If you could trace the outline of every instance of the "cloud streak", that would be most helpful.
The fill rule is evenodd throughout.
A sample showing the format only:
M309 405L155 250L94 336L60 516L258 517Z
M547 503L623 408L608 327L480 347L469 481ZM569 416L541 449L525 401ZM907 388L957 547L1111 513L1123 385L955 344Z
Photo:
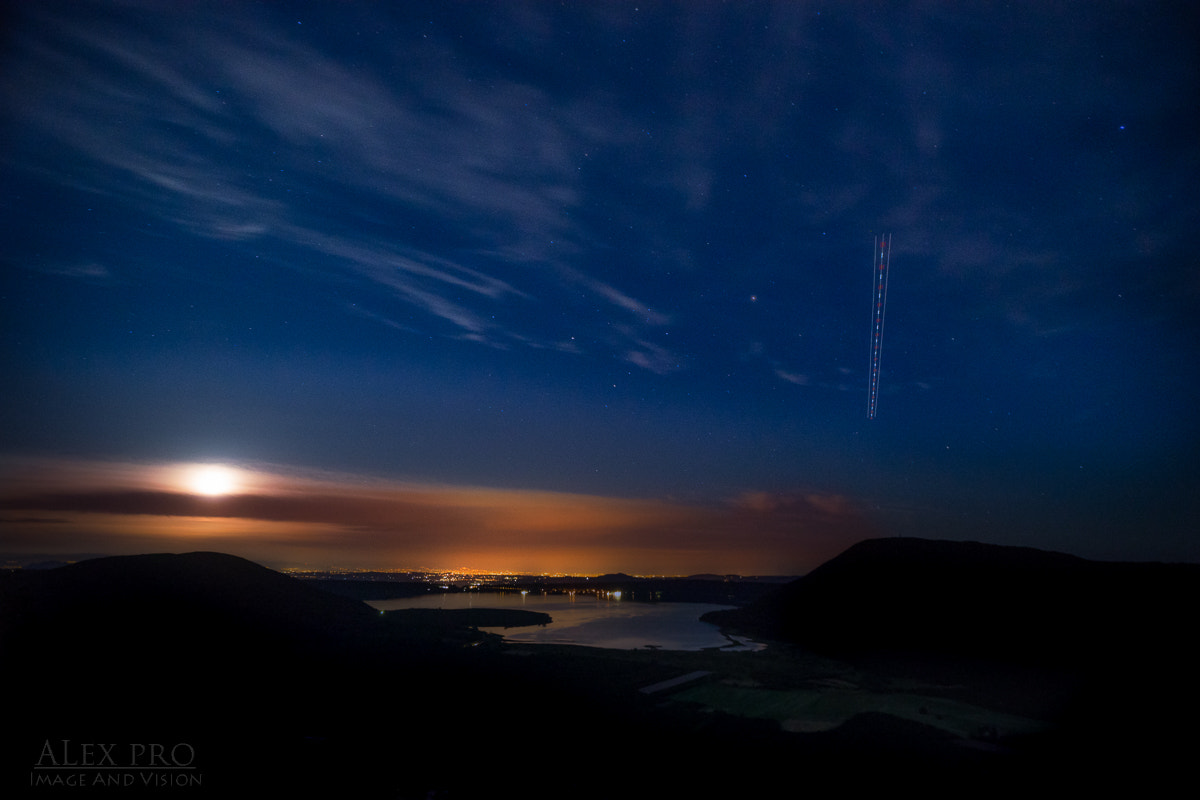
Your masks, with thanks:
M222 24L206 18L190 36L190 17L145 7L154 36L115 21L44 15L44 35L21 45L22 72L44 90L32 96L10 82L5 90L31 128L86 158L92 169L65 171L60 162L35 165L61 182L127 202L202 239L239 242L256 251L266 242L292 247L306 272L350 275L386 291L393 303L375 301L374 314L382 320L412 317L396 307L421 310L428 320L394 326L497 345L558 346L570 333L529 326L528 304L548 305L581 294L635 313L625 332L585 338L609 342L627 362L657 372L667 360L644 345L643 329L667 322L606 280L572 279L560 259L588 248L594 236L571 215L584 192L578 167L586 152L608 144L613 130L637 128L595 97L560 104L535 85L496 78L483 85L450 66L458 55L439 42L400 52L395 69L406 78L398 82L345 63L305 43L300 34L257 22L243 6ZM257 151L278 140L274 163L239 162L235 153ZM419 244L452 221L454 240L436 246ZM397 229L412 232L413 246L396 248ZM325 204L333 195L360 197L353 206ZM525 263L527 271L513 273L512 263Z
M811 229L869 216L894 231L904 264L927 263L911 280L976 286L964 308L1036 337L1067 329L1092 280L1090 259L1073 257L1043 223L1047 204L1066 205L1080 230L1096 229L1098 215L1111 219L1109 251L1135 257L1162 248L1194 205L1186 181L1198 166L1182 155L1167 165L1127 168L1129 191L1114 203L1091 192L1115 147L1083 148L1075 165L1014 162L1039 149L1054 153L1070 128L1098 141L1117 133L1112 95L1141 97L1133 108L1158 115L1180 79L1164 72L1158 90L1143 97L1146 76L1166 68L1152 59L1131 74L1119 64L1095 63L1094 40L1115 24L1098 15L1047 12L1035 23L1088 34L1061 37L1058 50L1012 53L1023 41L1043 41L1014 19L1012 29L982 31L958 14L853 15L847 22L881 54L850 79L876 92L868 105L822 70L844 44L805 9L782 4L748 10L736 21L710 8L689 11L685 24L657 29L610 9L580 9L578 24L588 41L576 43L537 6L481 11L495 37L485 56L452 36L412 31L409 20L374 7L356 8L362 27L392 31L391 49L355 58L331 51L268 9L140 6L137 25L97 4L69 15L28 8L39 32L17 41L3 91L33 132L86 159L87 167L66 169L62 158L17 165L136 208L202 240L241 243L250 253L284 245L296 255L280 262L335 283L347 277L374 293L368 315L396 329L488 344L606 355L657 375L683 368L691 361L655 337L664 327L721 328L720 308L665 311L667 290L651 296L604 262L634 249L660 254L653 273L675 282L695 268L697 235L735 208L737 185L754 173L726 173L716 167L735 140L751 160L770 160L773 174L752 184L780 205L779 213ZM1074 109L1043 108L1061 121L1052 129L1018 130L985 170L970 137L992 128L1013 98L1043 98L1037 88L1051 74ZM652 65L626 64L618 47L571 80L546 80L545 60L568 44L598 46L607 36L664 35ZM1001 68L964 72L952 43L964 37ZM756 37L737 70L714 71L730 35ZM528 69L496 71L488 61L519 57ZM606 312L616 309L625 324L610 325ZM897 48L900 40L930 43L922 48ZM986 229L972 221L990 206ZM1040 185L1021 180L1045 170Z
M745 574L795 574L807 570L870 533L868 526L848 499L818 494L773 495L761 492L707 505L565 493L401 484L365 480L291 477L244 470L255 491L212 498L171 488L169 474L180 474L180 466L64 463L57 478L52 461L42 461L39 477L11 482L0 500L4 546L11 552L61 553L95 549L89 532L101 527L114 548L145 548L148 542L195 550L197 537L225 551L250 554L287 567L322 557L326 564L466 566L482 569L593 573L619 570L644 573L741 572ZM80 480L85 476L100 478L108 467L114 480Z

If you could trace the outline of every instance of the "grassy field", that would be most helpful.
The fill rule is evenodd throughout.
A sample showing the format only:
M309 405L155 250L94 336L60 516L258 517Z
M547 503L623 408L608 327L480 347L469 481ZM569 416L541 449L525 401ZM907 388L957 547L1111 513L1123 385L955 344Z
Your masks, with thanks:
M1038 733L1046 730L1046 723L945 698L902 692L876 692L833 686L783 690L737 685L733 682L717 680L686 688L672 694L670 699L740 716L777 720L786 731L813 732L836 728L857 714L879 712L935 727L964 739L984 740Z
M506 645L504 650L533 669L553 670L561 681L574 682L579 690L601 692L615 698L633 696L646 687L697 671L711 673L704 678L652 694L653 703L701 719L714 713L775 722L782 733L816 733L835 730L856 717L885 715L923 725L970 744L994 745L1007 740L1040 734L1048 730L1062 695L1051 677L1016 670L937 662L848 663L785 645L774 645L760 652L609 650L570 646Z

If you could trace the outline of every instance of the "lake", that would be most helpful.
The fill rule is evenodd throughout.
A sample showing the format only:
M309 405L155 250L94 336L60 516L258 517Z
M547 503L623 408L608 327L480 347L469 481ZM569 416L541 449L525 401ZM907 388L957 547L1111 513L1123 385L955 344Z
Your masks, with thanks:
M480 608L520 609L547 613L554 619L550 625L515 628L481 628L503 636L508 642L566 644L615 649L634 649L652 647L668 650L695 650L721 648L749 651L762 649L763 645L747 639L723 636L716 626L700 621L698 617L711 610L730 608L724 605L696 603L646 602L623 600L614 593L544 594L511 592L466 592L368 602L371 607L382 611L412 608L440 608L447 609Z

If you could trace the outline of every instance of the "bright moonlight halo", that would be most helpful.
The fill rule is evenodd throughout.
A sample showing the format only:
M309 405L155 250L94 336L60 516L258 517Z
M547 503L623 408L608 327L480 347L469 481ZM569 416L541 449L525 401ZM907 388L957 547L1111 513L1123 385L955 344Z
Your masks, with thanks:
M206 464L193 466L187 470L185 482L189 491L198 494L214 497L233 493L238 490L240 476L239 471L233 468L218 464Z

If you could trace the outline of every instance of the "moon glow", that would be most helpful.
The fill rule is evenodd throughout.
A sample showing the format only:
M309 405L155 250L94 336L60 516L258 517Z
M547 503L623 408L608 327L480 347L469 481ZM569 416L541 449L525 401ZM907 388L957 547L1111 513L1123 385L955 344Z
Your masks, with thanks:
M213 497L225 495L235 492L238 487L238 471L229 467L217 464L198 465L190 470L187 477L187 488L194 493Z

